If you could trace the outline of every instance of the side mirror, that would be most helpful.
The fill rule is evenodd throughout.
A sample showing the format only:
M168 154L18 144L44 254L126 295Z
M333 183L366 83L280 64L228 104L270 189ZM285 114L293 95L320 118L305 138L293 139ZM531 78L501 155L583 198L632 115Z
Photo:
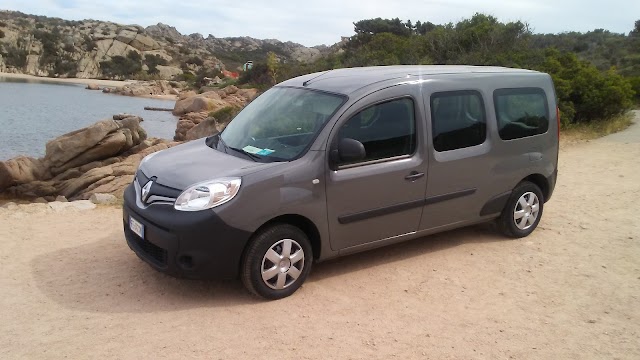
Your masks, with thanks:
M338 155L340 162L347 163L362 160L366 157L366 152L363 144L357 140L349 138L344 138L339 141L338 147Z

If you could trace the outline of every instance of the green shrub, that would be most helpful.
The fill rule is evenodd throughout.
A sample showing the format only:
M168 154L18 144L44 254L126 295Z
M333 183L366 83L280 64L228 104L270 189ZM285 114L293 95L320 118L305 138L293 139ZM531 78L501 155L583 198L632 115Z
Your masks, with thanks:
M628 79L630 83L635 94L635 100L636 104L640 104L640 76L635 76L637 77L632 77Z
M181 74L178 75L174 78L178 81L184 81L188 83L189 83L190 86L193 86L196 76L192 73L190 71L186 71Z
M8 66L12 66L18 68L25 68L27 61L27 51L16 47L8 47L5 53L2 54L5 62Z
M84 34L86 35L83 35L82 46L82 48L86 51L92 51L97 45L93 39L88 35Z
M78 63L70 57L65 58L60 58L56 59L54 63L53 68L50 72L49 76L64 76L73 77L77 75L78 69Z
M193 64L198 66L202 66L204 62L203 61L200 57L196 56L192 56L185 61L185 63L189 64Z
M36 23L35 28L37 29L41 29L45 27L45 25L41 23Z
M100 67L103 74L104 75L111 78L131 78L142 70L141 55L135 51L131 50L126 57L120 56L114 56L108 61L104 61L100 62Z
M546 52L545 60L540 69L550 74L553 78L559 102L559 108L562 114L561 118L564 124L589 122L606 119L622 114L632 106L634 93L631 82L618 74L614 69L601 73L594 65L580 60L572 53L561 53L554 49Z
M157 68L158 65L167 65L168 63L166 60L159 55L158 54L154 55L147 54L145 57L144 63L148 66L149 70L147 72L148 74L153 75L159 74L159 70Z
M240 109L235 108L235 107L228 106L213 112L209 113L209 116L214 118L219 122L227 123L231 121L238 113Z

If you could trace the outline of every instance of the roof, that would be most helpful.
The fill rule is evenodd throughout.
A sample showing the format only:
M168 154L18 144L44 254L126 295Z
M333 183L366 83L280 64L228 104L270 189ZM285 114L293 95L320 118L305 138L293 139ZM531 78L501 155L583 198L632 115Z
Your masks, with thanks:
M538 73L530 70L487 66L445 65L400 65L398 66L381 66L337 69L305 75L285 81L279 85L284 86L305 87L313 89L345 94L350 94L369 85L393 79L408 78L422 78L447 74L487 74L494 73L507 74L512 73L527 74Z

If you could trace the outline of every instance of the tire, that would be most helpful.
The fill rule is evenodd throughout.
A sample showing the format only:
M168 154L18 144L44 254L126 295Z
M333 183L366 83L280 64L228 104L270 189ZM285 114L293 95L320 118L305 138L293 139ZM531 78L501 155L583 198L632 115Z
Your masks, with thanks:
M513 238L520 238L525 237L532 233L538 225L543 214L544 200L543 194L538 186L528 181L524 181L517 185L514 189L497 222L500 231L506 236Z
M242 261L241 278L244 285L248 291L257 296L271 300L280 299L291 295L302 285L311 269L313 258L312 248L309 239L303 231L293 225L285 224L277 224L262 230L255 234L245 253Z

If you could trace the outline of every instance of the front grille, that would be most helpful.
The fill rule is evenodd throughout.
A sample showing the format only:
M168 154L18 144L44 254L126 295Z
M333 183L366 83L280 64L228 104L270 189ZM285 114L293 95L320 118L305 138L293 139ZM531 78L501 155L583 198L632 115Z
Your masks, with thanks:
M133 242L134 246L145 255L147 259L153 262L159 266L166 266L167 263L168 251L146 240L141 238L137 235L127 229Z
M169 187L164 185L159 182L158 178L154 176L149 178L140 170L138 170L136 176L136 181L138 185L136 188L136 196L140 201L141 197L140 193L142 189L149 181L153 181L151 184L148 195L144 201L144 205L150 205L154 203L175 203L176 200L182 192L181 190Z

